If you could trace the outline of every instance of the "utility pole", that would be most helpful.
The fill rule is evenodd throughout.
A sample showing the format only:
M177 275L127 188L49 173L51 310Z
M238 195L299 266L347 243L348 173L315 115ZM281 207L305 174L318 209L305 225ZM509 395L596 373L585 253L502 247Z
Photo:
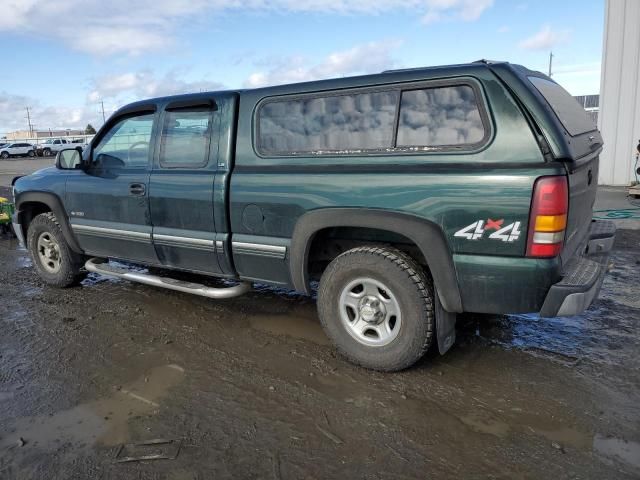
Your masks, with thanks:
M29 134L29 138L31 138L33 134L33 126L31 122L30 114L30 110L28 106L26 108L27 115L26 117L28 122Z
M103 119L103 124L106 123L105 112L104 107L104 103L102 99L101 102L101 107Z
M551 77L552 75L552 63L554 55L553 56L552 50L549 55L549 63L548 76Z

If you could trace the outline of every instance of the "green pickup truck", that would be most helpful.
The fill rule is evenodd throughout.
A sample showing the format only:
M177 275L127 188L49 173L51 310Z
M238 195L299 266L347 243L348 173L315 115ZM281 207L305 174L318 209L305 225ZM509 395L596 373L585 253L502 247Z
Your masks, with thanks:
M376 370L396 371L414 364L434 344L444 354L454 342L456 314L463 312L501 313L540 312L541 316L577 315L598 296L616 229L611 222L592 222L602 138L595 125L571 96L548 76L505 62L478 61L470 64L389 71L377 74L255 89L198 93L140 101L121 108L105 124L82 154L72 149L60 151L54 166L14 181L14 229L32 255L36 270L47 284L60 287L74 285L89 271L214 298L229 298L246 292L254 281L316 295L320 322L340 352L353 362ZM222 288L172 278L173 270L229 279ZM125 266L131 264L153 267L150 273Z

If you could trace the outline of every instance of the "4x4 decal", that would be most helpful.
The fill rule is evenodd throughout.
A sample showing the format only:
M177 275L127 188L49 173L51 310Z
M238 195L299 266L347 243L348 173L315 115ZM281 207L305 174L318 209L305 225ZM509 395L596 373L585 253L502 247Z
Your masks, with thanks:
M487 237L490 239L500 240L504 242L513 242L519 239L521 233L520 228L521 222L517 221L502 227L505 219L494 220L490 219L484 220L478 220L467 226L457 231L453 236L464 238L468 240L478 240L483 238L485 233L490 230L495 230Z

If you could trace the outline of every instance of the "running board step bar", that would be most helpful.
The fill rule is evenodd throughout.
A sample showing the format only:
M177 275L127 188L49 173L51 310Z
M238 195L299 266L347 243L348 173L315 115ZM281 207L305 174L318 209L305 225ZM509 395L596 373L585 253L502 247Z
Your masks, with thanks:
M120 267L114 265L110 265L106 259L92 258L85 263L85 267L87 271L120 278L148 285L184 292L215 299L223 299L237 297L251 290L252 286L250 283L243 282L231 287L219 288L208 287L204 285L180 280L143 273L136 272Z

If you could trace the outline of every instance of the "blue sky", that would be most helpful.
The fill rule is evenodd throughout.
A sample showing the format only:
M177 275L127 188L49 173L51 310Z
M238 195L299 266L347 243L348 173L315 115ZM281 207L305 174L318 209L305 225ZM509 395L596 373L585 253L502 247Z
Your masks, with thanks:
M375 72L385 69L468 62L482 58L506 60L546 72L549 50L554 52L554 77L574 95L599 93L604 7L603 0L245 0L0 0L0 55L11 65L0 72L0 133L26 128L25 106L32 108L33 123L40 129L102 124L99 102L103 100L108 114L127 102L146 97L221 88L239 88Z

